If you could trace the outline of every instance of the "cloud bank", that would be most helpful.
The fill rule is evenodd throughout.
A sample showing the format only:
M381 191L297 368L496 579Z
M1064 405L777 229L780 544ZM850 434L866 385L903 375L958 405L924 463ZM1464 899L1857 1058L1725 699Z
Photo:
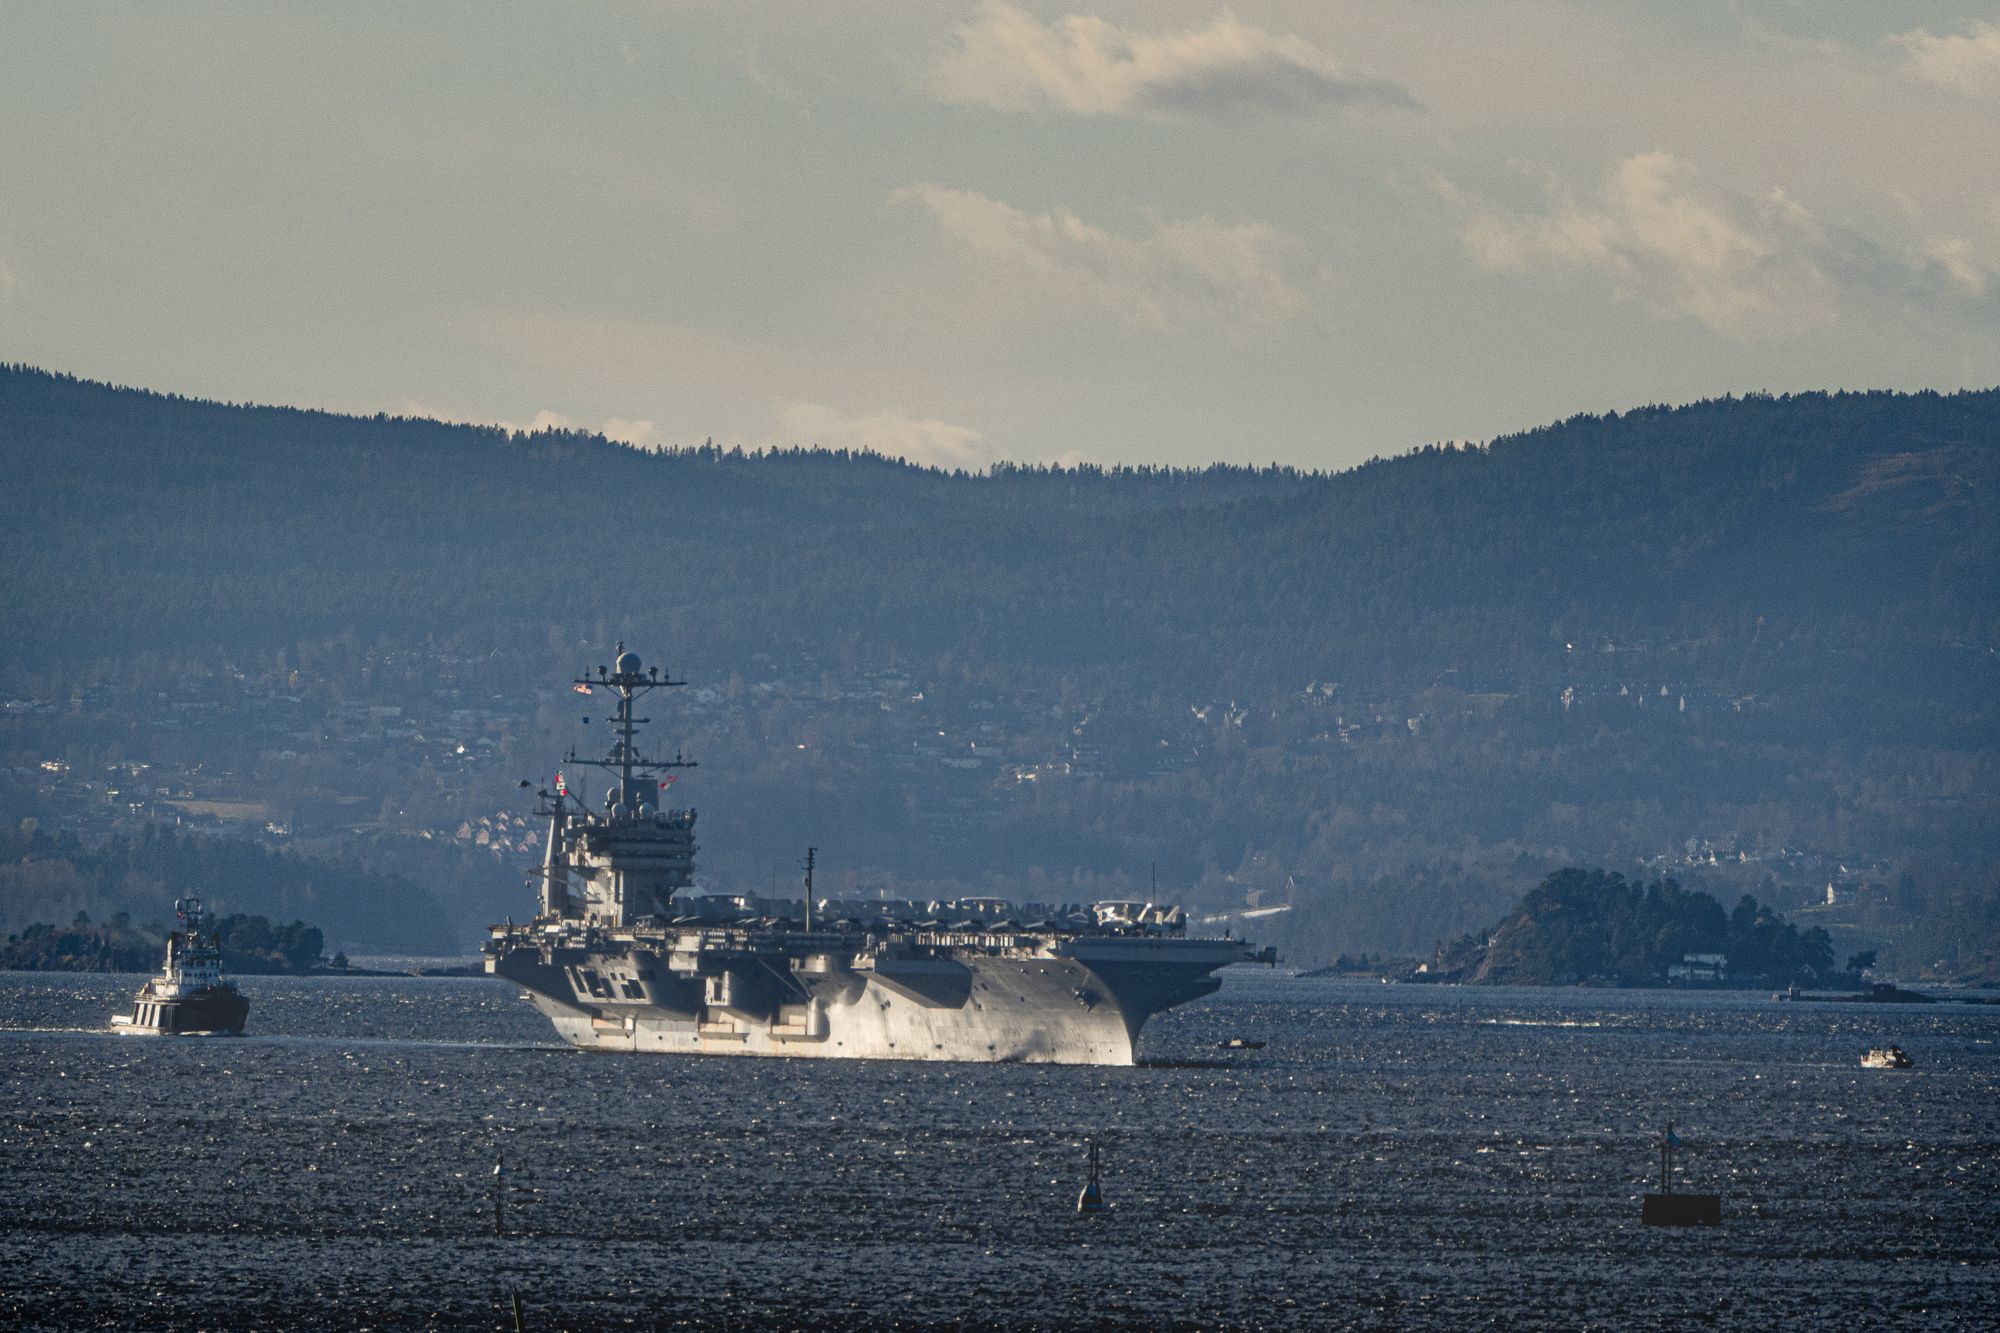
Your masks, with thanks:
M1812 258L1822 239L1810 213L1777 191L1755 200L1704 189L1693 167L1667 153L1646 153L1619 162L1596 197L1581 203L1562 192L1545 216L1519 216L1468 201L1460 237L1475 260L1488 269L1521 271L1536 267L1585 269L1607 276L1618 299L1638 299L1660 310L1692 316L1718 333L1741 338L1792 332L1828 322L1834 314L1832 283Z
M1904 51L1904 69L1920 80L1970 96L2000 96L2000 26L1975 20L1968 35L1932 36L1927 30L1919 29L1884 39Z
M549 409L541 409L525 422L485 417L430 407L412 400L406 400L397 407L397 415L435 420L455 424L493 426L510 433L533 434L545 431L581 431L598 434L609 440L646 448L657 448L660 441L653 421L612 417L594 430L565 414Z
M656 447L660 442L653 422L649 420L634 420L614 417L606 420L599 429L599 433L611 440L641 447Z
M949 469L979 470L994 461L978 431L933 418L914 418L894 407L869 415L851 416L825 405L803 402L787 403L779 412L780 429L787 440L798 444L870 452L920 465Z
M1835 323L1850 309L1898 304L1917 309L1981 298L1991 270L1966 243L1953 237L1927 241L1919 254L1899 256L1853 231L1826 223L1778 189L1752 196L1709 186L1694 167L1669 153L1636 155L1616 164L1595 196L1580 201L1552 180L1550 210L1541 214L1512 213L1463 194L1446 181L1437 189L1460 212L1461 240L1476 262L1493 271L1568 269L1595 273L1610 281L1614 298L1637 300L1663 313L1692 317L1719 334L1744 341L1795 334Z
M1415 108L1414 98L1398 84L1351 75L1322 50L1298 36L1276 35L1248 26L1227 11L1206 29L1153 36L1130 32L1098 19L1074 15L1047 26L1004 0L986 0L975 20L956 29L956 45L938 61L931 90L942 99L1012 111L1049 108L1077 115L1117 115L1150 118L1178 115L1207 116L1251 112L1306 119L1358 103Z
M1226 224L1211 220L1157 221L1146 235L1125 237L1097 227L1066 211L1030 213L973 191L922 182L897 190L894 199L926 207L947 235L990 263L1042 280L1050 297L1106 308L1137 327L1170 332L1197 322L1214 322L1233 332L1302 315L1312 304L1311 288L1325 280L1305 262L1297 245L1284 232L1257 222Z
M658 447L660 441L652 421L614 417L608 419L593 432L609 440L646 448ZM543 409L525 424L502 420L491 423L512 432L532 434L547 430L564 431L592 431L588 427L559 412Z

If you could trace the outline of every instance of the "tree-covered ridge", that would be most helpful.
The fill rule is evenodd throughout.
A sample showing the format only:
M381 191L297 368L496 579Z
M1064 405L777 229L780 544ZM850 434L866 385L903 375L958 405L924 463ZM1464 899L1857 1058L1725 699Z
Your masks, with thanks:
M1833 948L1827 932L1816 927L1802 932L1746 894L1728 912L1710 894L1688 891L1671 879L1630 884L1617 872L1568 868L1548 876L1482 937L1466 936L1445 950L1437 969L1443 977L1490 984L1550 985L1597 981L1636 986L1665 985L1671 969L1692 955L1719 955L1726 959L1726 981L1743 985L1814 983L1834 976Z
M33 606L11 603L1 614L44 615L35 638L91 652L334 635L364 622L372 633L492 637L523 632L523 608L557 608L571 624L668 618L725 644L725 661L795 633L825 636L841 625L877 630L903 619L927 639L962 597L934 585L940 562L966 549L962 533L1006 534L1026 510L1042 525L1091 522L1133 509L1215 503L1297 488L1304 480L1290 469L996 469L990 476L945 473L844 450L643 450L575 432L509 433L499 428L195 402L15 367L0 369L0 454L14 483L0 504L0 550ZM997 570L1036 543L1025 533L978 556ZM909 563L909 579L863 584Z
M134 925L128 912L120 911L104 924L95 924L82 912L68 927L36 922L9 936L0 951L0 970L111 972L152 972L161 966L168 929L160 924ZM224 970L244 975L297 974L325 968L323 932L300 921L278 924L262 916L231 914L205 925L217 935Z
M719 669L801 638L874 658L957 658L981 673L1147 671L1148 677L1234 688L1322 676L1386 681L1416 670L1520 668L1565 642L1758 640L1750 669L1817 650L2000 638L2000 394L1802 394L1584 417L1475 448L1431 448L1327 478L1282 469L996 468L986 475L939 472L845 451L644 451L590 436L193 402L14 367L0 370L0 449L11 483L0 499L0 552L19 592L0 613L0 665L37 663L49 654L254 645L365 632L490 643L614 625L633 638L689 644Z

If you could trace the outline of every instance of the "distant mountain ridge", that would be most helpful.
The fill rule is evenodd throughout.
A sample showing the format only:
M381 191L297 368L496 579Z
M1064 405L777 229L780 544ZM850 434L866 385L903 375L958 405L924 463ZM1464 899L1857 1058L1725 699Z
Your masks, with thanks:
M9 601L3 664L26 665L50 653L332 635L357 624L441 638L528 633L522 622L628 623L636 636L679 630L735 654L782 639L865 635L907 655L970 654L1009 668L1048 657L1072 667L1211 664L1231 681L1302 672L1397 677L1409 671L1513 666L1565 636L1702 640L1756 632L1860 645L1885 636L1992 643L2000 615L2000 392L1762 396L1575 419L1473 449L1429 448L1328 477L1277 469L1135 470L1000 467L990 477L942 473L865 455L807 449L757 457L706 449L654 455L595 437L192 402L14 367L0 370L0 451L13 481L0 502L5 559L24 595Z
M388 631L445 636L465 627L487 638L485 620L539 599L536 619L559 607L583 622L597 616L657 618L660 575L679 570L674 599L691 611L758 598L800 633L825 632L823 591L804 584L818 568L847 574L868 551L894 552L889 567L957 555L967 539L1032 509L1039 522L1096 521L1136 508L1210 504L1302 485L1290 469L1059 471L1004 467L992 478L936 472L872 455L807 448L760 456L709 448L655 453L568 431L516 436L498 428L198 402L10 366L0 370L0 454L16 483L0 499L5 561L32 595L8 609L24 615L11 644L31 660L37 644L97 649L336 633L363 619ZM927 607L928 590L910 589L902 614L947 613L963 601L957 591ZM166 600L180 604L172 624L148 625L148 610ZM199 596L183 596L188 577L200 578Z

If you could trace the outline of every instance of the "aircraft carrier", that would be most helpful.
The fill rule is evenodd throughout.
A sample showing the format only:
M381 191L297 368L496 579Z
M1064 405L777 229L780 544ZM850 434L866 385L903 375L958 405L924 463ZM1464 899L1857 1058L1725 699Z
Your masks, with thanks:
M1055 906L983 898L927 903L813 899L809 853L804 892L795 900L680 894L693 886L696 811L665 808L661 799L689 760L650 758L639 749L635 701L656 690L682 685L619 646L613 667L575 678L573 690L611 696L613 744L603 760L568 757L540 812L549 822L535 920L492 926L485 948L487 971L522 986L567 1042L590 1049L729 1055L1131 1065L1148 1017L1219 989L1215 971L1236 962L1275 963L1275 953L1237 940L1190 937L1181 907L1125 901ZM568 770L603 769L612 779L600 807L568 787Z

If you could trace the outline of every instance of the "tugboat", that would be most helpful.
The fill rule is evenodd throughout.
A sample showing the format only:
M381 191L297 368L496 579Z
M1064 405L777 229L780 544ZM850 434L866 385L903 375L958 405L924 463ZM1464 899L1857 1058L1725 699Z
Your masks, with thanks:
M203 906L198 896L175 900L176 915L184 927L169 934L162 972L148 981L136 996L132 1013L113 1016L112 1027L123 1033L153 1035L240 1035L248 1015L248 1000L222 975L218 935L201 933Z
M1870 1049L1861 1059L1861 1067L1876 1069L1907 1069L1913 1066L1913 1059L1897 1045L1891 1045L1886 1047Z

